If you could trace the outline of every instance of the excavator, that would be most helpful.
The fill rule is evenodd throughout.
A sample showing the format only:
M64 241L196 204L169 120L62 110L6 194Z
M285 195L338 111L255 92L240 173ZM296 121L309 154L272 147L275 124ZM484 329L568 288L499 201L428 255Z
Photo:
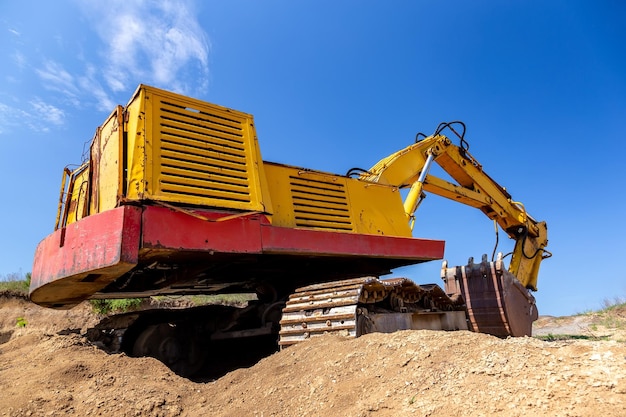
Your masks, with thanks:
M216 343L232 340L243 345L257 337L268 337L281 349L322 333L339 333L351 338L374 332L393 332L406 329L467 330L503 337L529 336L538 314L534 297L540 264L549 255L546 222L533 219L522 204L485 173L476 159L470 154L463 122L441 123L432 135L418 134L413 143L367 169L354 168L341 175L262 160L253 118L250 114L141 84L125 106L118 106L96 130L83 163L74 169L64 168L54 230L36 248L29 297L36 304L55 309L69 309L86 300L245 293L255 295L246 306L205 305L179 309L153 309L110 316L90 331L91 337L109 351L157 358L184 377L199 372ZM406 278L382 279L396 268L444 258L444 241L414 237L415 213L427 194L435 194L480 210L515 242L513 251L463 265L450 267L444 260L441 273L442 284L417 284ZM450 178L445 180L429 173L435 162ZM460 140L458 146L445 133Z

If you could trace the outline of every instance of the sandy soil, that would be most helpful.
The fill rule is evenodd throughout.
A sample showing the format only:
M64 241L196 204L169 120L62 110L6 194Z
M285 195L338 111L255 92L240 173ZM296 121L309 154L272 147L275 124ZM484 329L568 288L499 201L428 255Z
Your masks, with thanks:
M572 325L586 335L595 332L616 340L575 340L548 342L532 338L499 339L487 335L463 332L404 331L389 335L373 334L352 340L330 335L310 340L263 359L251 368L237 369L214 381L198 383L177 376L161 363L151 358L130 358L123 354L108 354L92 345L82 334L99 320L85 304L67 312L44 309L23 300L0 296L0 416L200 416L391 416L404 415L427 416L622 416L626 415L626 345L623 331L592 326L589 319L541 318L537 324L537 333L561 334L559 326ZM19 317L26 323L26 327L17 327Z

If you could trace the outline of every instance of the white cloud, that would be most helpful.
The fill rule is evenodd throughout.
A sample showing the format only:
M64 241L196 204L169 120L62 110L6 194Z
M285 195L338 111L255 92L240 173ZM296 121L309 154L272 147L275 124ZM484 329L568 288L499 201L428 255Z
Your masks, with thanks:
M134 90L137 84L144 83L175 90L184 93L199 92L206 88L208 76L208 61L209 47L207 38L192 12L190 1L171 1L113 0L106 3L82 2L88 15L93 18L96 30L105 47L104 57L106 62L103 75L109 88L115 92Z
M79 99L80 91L76 85L76 82L73 75L64 69L63 66L56 62L49 60L44 63L44 68L36 69L35 71L43 81L45 88L61 93L75 105L79 105Z
M24 126L35 132L49 132L52 126L63 126L65 118L65 112L61 109L44 101L37 97L28 103L26 110L22 109L18 102L13 106L4 103L0 103L0 134L7 133L20 126Z
M3 103L0 103L0 134L6 133L5 132L10 123L9 118L10 120L11 111L10 107Z
M26 56L25 58L24 54L19 51L16 51L12 56L14 63L21 69L25 68L27 61Z
M83 91L87 92L97 100L96 106L98 110L108 112L112 111L116 104L110 97L106 90L97 79L97 68L93 65L88 65L86 71L85 75L80 77L78 81L80 87Z
M59 108L45 102L39 98L36 98L30 102L32 110L32 115L38 120L49 123L59 126L64 123L65 115L64 111Z
M93 101L95 100L95 107L99 110L109 112L114 108L115 103L110 97L108 93L98 80L98 72L95 65L87 64L83 75L71 75L60 63L49 60L45 62L43 67L35 70L44 84L44 88L61 94L65 101L74 107L78 107L86 103L94 105Z
M209 45L208 40L193 11L193 0L110 0L105 3L86 0L76 0L87 20L77 20L77 24L85 24L85 30L94 31L95 37L88 41L65 38L63 31L54 37L59 47L59 55L49 51L38 67L34 64L35 58L17 50L11 57L13 64L22 69L32 69L39 78L42 88L55 93L44 102L40 97L26 98L12 105L0 104L0 135L9 128L20 125L27 126L36 131L47 131L51 128L62 126L72 113L67 108L94 108L109 113L115 106L118 98L126 99L139 83L143 83L189 95L198 95L204 93L208 85L208 63ZM21 38L21 33L14 29L8 29L12 36ZM69 60L65 51L71 46L74 53ZM96 50L98 55L89 54Z

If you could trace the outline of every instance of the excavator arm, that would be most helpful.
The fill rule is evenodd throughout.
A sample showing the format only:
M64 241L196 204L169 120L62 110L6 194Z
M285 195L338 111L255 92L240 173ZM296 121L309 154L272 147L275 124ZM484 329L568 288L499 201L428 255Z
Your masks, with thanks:
M464 138L465 126L460 122L442 123L433 135L426 137L407 147L381 160L369 170L362 173L360 177L362 180L392 185L410 190L404 202L404 207L408 219L413 225L415 212L427 192L479 209L489 218L495 221L515 242L509 270L524 287L536 291L538 273L541 261L551 254L544 249L547 245L547 226L545 222L538 222L529 215L522 203L514 201L506 190L483 171L481 164L468 152L469 146ZM437 163L457 184L445 180L429 174L432 163ZM451 140L440 132L448 128L460 138L460 146L453 144ZM455 123L463 126L463 134L458 134L454 127Z

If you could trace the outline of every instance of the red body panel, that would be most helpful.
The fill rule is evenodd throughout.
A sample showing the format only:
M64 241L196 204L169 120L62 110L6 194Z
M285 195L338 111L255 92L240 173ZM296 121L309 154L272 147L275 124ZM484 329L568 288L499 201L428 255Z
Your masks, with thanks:
M53 233L47 237L38 245L35 255L31 281L31 300L41 305L74 304L106 286L109 282L131 269L137 264L141 225L141 207L124 206L85 218Z
M264 253L332 255L369 257L380 258L390 257L397 259L418 260L425 261L443 258L444 246L444 241L374 235L361 235L349 233L340 233L311 230L282 228L269 226L262 226L262 243Z
M220 213L199 211L195 213L214 221L203 220L182 212L178 212L162 207L146 206L142 216L142 248L174 249L231 253L262 253L261 232L261 225L268 222L265 216L259 214L237 217L221 221L217 221L221 217L227 216L229 213Z
M264 215L255 214L218 221L219 218L228 215L211 212L196 211L195 213L214 221L203 220L182 212L176 212L166 208L145 206L142 218L142 248L210 251L222 253L256 253L275 254L384 257L426 260L440 259L443 255L444 241L374 235L360 235L349 233L289 228L272 226Z
M123 206L81 220L53 233L41 242L35 255L31 285L31 298L35 303L57 308L70 307L100 291L132 270L145 272L153 264L157 263L175 268L191 265L213 271L211 277L227 284L229 279L242 280L257 278L260 274L255 268L266 267L273 274L295 276L308 272L302 270L303 261L313 262L314 274L339 273L347 275L353 267L356 272L371 273L399 266L443 258L444 241L376 235L366 235L305 229L296 229L272 226L265 215L259 214L244 215L217 220L229 214L215 212L195 211L202 219L181 211L155 206ZM131 292L158 292L160 287L138 284ZM176 283L177 276L167 278Z

